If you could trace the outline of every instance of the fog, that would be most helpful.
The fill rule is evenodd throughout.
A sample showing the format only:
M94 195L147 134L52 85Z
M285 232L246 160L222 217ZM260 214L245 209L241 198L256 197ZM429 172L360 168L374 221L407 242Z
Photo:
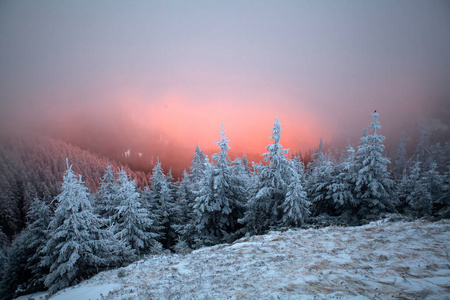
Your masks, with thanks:
M293 151L304 150L317 146L321 136L328 143L342 148L349 142L355 146L364 128L369 125L373 110L379 111L383 128L381 133L387 136L388 151L396 144L402 131L414 139L422 126L448 136L450 115L450 30L450 5L445 1L345 1L264 1L226 2L180 1L39 1L3 1L0 5L0 124L2 133L12 135L28 132L43 132L99 153L118 157L130 148L132 153L141 153L149 162L159 156L167 168L187 167L197 145L209 152L216 151L222 122L230 140L231 151L236 154L247 153L256 158L265 151L275 116L282 122L282 144Z

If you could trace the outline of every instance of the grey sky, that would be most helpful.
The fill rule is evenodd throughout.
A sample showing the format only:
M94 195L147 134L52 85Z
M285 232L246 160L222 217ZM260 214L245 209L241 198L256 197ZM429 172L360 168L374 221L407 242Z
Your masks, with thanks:
M24 125L57 121L70 128L60 116L75 111L90 120L79 117L76 122L92 122L91 118L98 118L95 124L105 127L109 120L116 117L116 111L100 109L124 100L123 95L134 94L150 104L175 93L195 107L215 101L233 106L224 109L253 109L247 113L257 116L268 109L273 112L269 125L275 115L287 119L286 130L296 131L289 118L298 119L301 128L331 140L357 136L370 121L370 114L375 108L380 112L383 125L393 138L398 138L401 130L410 131L420 120L437 117L448 126L450 93L450 4L446 1L38 1L19 1L0 2L0 115L4 129L21 119ZM229 120L219 112L206 111L217 116L217 130L224 119ZM301 122L307 116L316 121L309 125ZM294 146L302 142L300 137L290 143ZM262 134L267 137L268 127ZM160 121L155 115L154 122Z

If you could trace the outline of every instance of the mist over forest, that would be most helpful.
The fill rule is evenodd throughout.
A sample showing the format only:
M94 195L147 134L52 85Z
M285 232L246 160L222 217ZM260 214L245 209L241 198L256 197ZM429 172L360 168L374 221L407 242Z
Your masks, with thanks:
M102 271L123 267L155 255L161 258L189 253L204 247L234 243L241 238L309 228L361 226L380 219L437 221L433 230L445 232L450 214L450 4L446 1L331 1L126 1L44 0L26 1L0 1L0 296L3 300L44 290L49 297ZM385 262L392 256L381 253L375 260ZM444 257L442 243L432 255ZM418 229L413 223L395 228ZM415 245L426 253L429 245ZM406 268L395 273L407 274ZM431 264L425 268L441 269Z
M410 218L442 219L450 217L450 140L430 144L433 137L430 131L422 131L414 152L408 154L406 146L407 136L402 135L392 156L387 158L378 113L374 111L371 122L355 145L348 145L346 149L327 147L321 138L318 148L304 154L290 152L281 145L282 132L279 120L275 118L269 143L260 161L251 162L246 155L231 159L229 142L223 124L215 153L210 158L197 145L189 169L184 170L182 177L174 178L172 171L163 168L161 161L157 158L150 173L133 170L126 165L43 135L26 138L3 138L0 148L0 214L2 271L0 279L0 291L3 298L7 298L46 289L52 294L102 270L119 267L148 254L158 254L164 251L183 253L206 246L232 242L245 235L265 234L270 230L310 226L341 225L361 225L389 214L395 214Z

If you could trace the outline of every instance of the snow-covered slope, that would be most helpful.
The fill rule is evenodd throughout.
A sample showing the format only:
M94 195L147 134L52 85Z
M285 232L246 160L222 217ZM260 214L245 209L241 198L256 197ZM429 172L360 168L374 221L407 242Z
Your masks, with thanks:
M406 222L392 222L385 220L358 227L329 227L320 229L290 230L283 232L272 232L266 235L243 238L233 243L204 248L185 255L166 255L152 256L123 268L104 272L76 286L59 292L51 299L93 299L103 297L107 299L313 299L319 298L332 299L385 299L393 297L397 299L450 299L450 221L446 220L433 223L424 221Z

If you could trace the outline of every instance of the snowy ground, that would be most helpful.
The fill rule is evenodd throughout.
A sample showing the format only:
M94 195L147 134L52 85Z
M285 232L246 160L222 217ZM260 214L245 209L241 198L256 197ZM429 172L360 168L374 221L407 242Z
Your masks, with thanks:
M450 299L450 221L428 222L424 221L406 222L391 222L384 220L360 227L329 227L320 229L290 230L283 232L272 232L266 235L243 238L233 243L204 248L185 255L167 255L153 256L120 269L103 272L77 286L63 290L50 299L94 299L98 298L115 299L364 299L425 299Z

